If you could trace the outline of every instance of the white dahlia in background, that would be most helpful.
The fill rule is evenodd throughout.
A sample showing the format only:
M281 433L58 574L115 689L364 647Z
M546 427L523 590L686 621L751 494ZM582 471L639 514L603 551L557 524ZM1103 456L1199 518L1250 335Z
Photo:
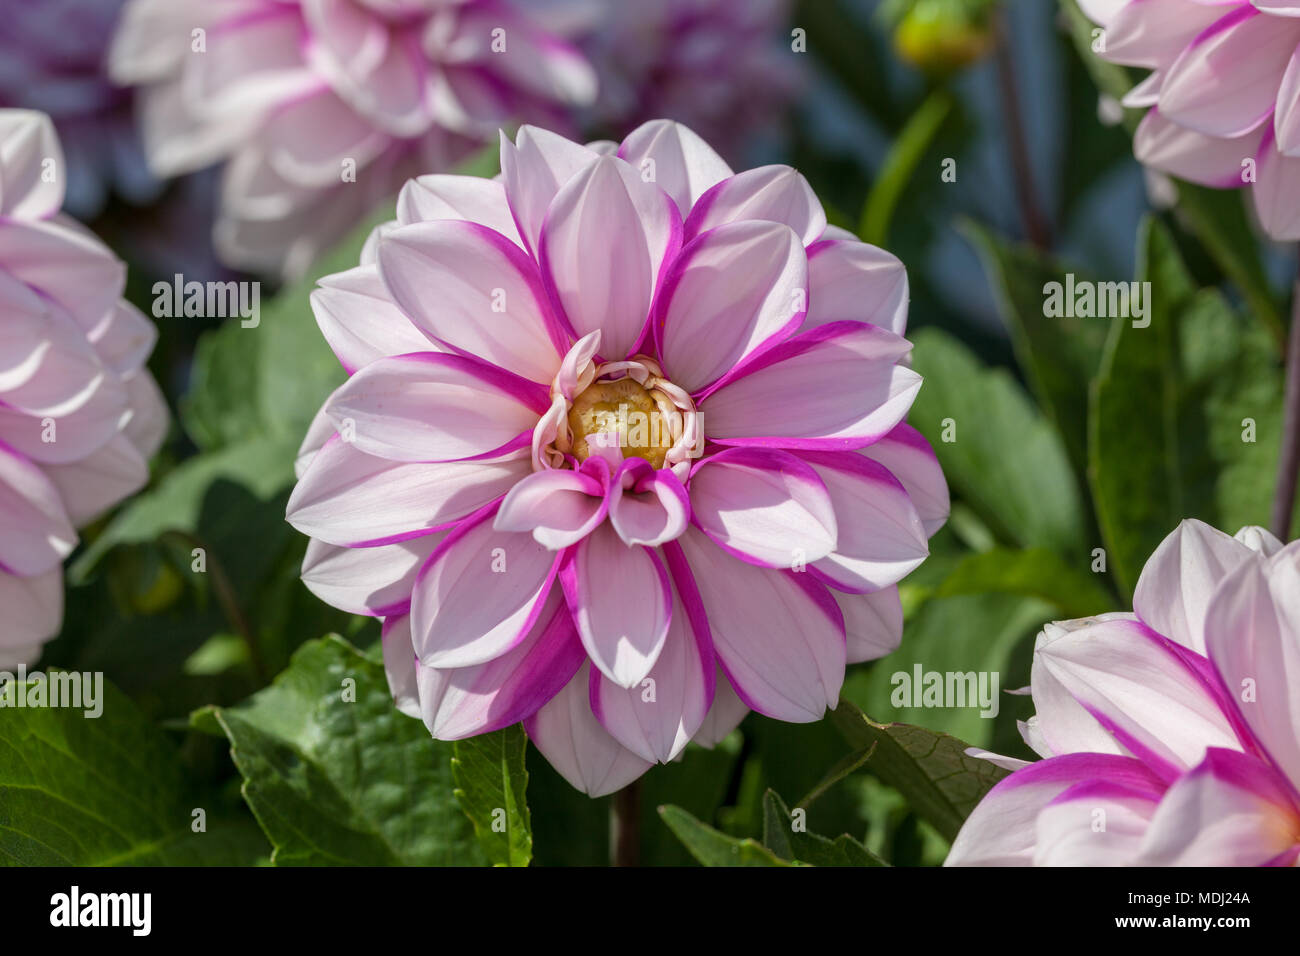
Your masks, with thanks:
M47 113L55 123L68 166L64 210L85 220L99 214L111 191L132 202L141 203L155 199L162 187L149 172L139 141L130 92L113 85L107 74L105 39L111 32L125 0L9 0L0 23L0 108L25 108Z
M674 759L691 738L712 743L734 728L748 708L787 722L815 721L836 703L846 663L883 656L899 642L902 615L895 583L927 556L927 538L947 517L948 491L931 448L904 420L921 378L904 365L907 281L899 260L830 226L804 177L782 165L735 174L696 134L673 122L640 126L621 144L581 145L530 126L502 142L499 180L432 175L408 183L399 197L397 222L378 229L356 269L324 279L312 298L318 323L351 378L329 398L305 442L287 520L312 538L302 571L306 585L336 608L384 617L384 657L397 703L442 739L465 738L525 720L532 741L573 785L595 796L619 789L656 762Z
M415 173L447 169L489 141L504 121L531 118L558 122L561 109L592 101L596 83L584 58L502 0L129 0L111 50L111 73L120 83L141 85L143 134L149 162L160 176L173 176L225 161L221 214L214 233L218 251L229 265L260 272L302 273L320 251L339 239Z
M1033 762L983 755L1016 771L998 783L968 817L954 843L946 865L1294 866L1300 859L1300 550L1300 541L1284 546L1265 530L1246 527L1234 539L1198 521L1186 521L1163 541L1143 570L1134 595L1134 611L1050 625L1038 636L1030 684L1037 715L1021 727L1027 745L1045 759Z
M758 136L778 133L787 107L792 103L806 80L801 55L792 51L792 3L787 0L638 0L634 2L604 2L600 0L514 0L515 4L555 30L573 38L591 60L599 79L599 97L589 116L596 127L621 131L662 116L706 133L712 145L730 159L741 157Z
M167 417L162 397L144 365L156 338L155 326L122 298L126 269L96 237L59 211L63 198L64 158L49 117L30 111L0 109L0 363L0 604L5 614L0 633L0 668L35 661L42 645L60 629L63 605L62 562L78 543L74 529L143 486L148 478L147 460L165 436Z
M1105 51L1099 54L1108 61L1152 70L1149 76L1129 93L1123 103L1132 108L1150 108L1133 137L1135 154L1145 165L1187 180L1220 189L1249 185L1257 214L1265 230L1276 240L1300 240L1300 0L1079 0L1084 13L1105 28Z

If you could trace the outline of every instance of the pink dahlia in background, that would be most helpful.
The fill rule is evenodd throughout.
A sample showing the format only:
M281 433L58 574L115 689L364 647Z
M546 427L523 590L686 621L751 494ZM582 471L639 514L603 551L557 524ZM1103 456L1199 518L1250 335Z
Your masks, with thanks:
M735 174L694 132L659 120L638 128L622 143L584 146L527 125L502 145L498 180L432 175L407 183L398 201L398 221L376 231L359 268L324 279L312 298L318 323L351 378L329 398L305 443L287 519L311 538L302 574L309 589L340 609L384 617L384 656L396 701L441 739L463 738L524 721L536 746L573 785L595 796L617 790L694 739L709 743L730 732L749 708L783 721L814 721L836 702L847 662L882 656L898 644L902 615L895 583L923 560L948 507L946 484L926 440L903 422L921 379L904 364L907 279L899 260L832 227L802 175L776 165Z
M62 562L76 545L78 527L147 483L147 460L162 440L168 423L162 397L144 365L157 335L152 323L122 298L126 268L94 235L59 211L63 197L63 156L50 118L31 111L0 110L0 349L0 602L5 618L0 634L0 669L36 660L42 644L60 630L63 602Z
M593 0L514 0L515 4L564 35L572 36L591 60L599 78L599 97L589 116L595 127L622 131L663 116L707 133L711 143L730 159L738 158L757 137L779 133L784 111L799 93L804 77L800 55L792 51L792 3L787 0L645 0L617 3Z
M111 71L120 83L142 85L142 125L148 159L159 176L173 176L225 161L221 211L214 235L219 252L229 265L261 272L302 273L321 250L340 238L415 173L448 168L490 141L500 124L513 118L553 118L562 109L594 98L594 77L582 56L502 0L129 0L111 50Z
M1186 521L1161 544L1143 570L1134 596L1134 612L1049 625L1038 638L1030 685L1037 713L1021 730L1028 745L1045 759L1034 763L991 757L1016 771L996 785L970 815L953 844L947 865L1295 865L1300 857L1300 630L1300 541L1284 546L1263 529L1246 528L1234 539L1198 521Z
M1081 8L1106 31L1104 59L1153 71L1126 96L1125 106L1150 109L1134 135L1136 158L1149 166L1187 180L1217 188L1232 188L1249 184L1260 223L1275 240L1300 240L1300 1L1283 0L1080 0Z
M104 39L110 35L125 0L8 0L0 24L0 108L26 108L48 113L55 123L68 165L64 209L83 219L98 215L111 191L136 204L156 198L161 186L148 171L136 129L131 93L115 86L108 78Z

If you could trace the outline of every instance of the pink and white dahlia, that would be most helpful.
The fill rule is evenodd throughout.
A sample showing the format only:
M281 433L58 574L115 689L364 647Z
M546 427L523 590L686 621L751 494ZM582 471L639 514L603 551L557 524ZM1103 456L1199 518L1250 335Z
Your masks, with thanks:
M712 743L734 728L748 708L784 721L814 721L836 702L847 662L879 657L897 645L902 619L895 583L923 560L948 507L946 484L928 443L903 421L921 381L904 363L907 280L899 260L832 227L803 176L780 165L735 174L695 133L670 121L638 127L622 144L581 145L527 125L501 146L502 175L496 181L434 174L408 183L400 195L397 221L376 231L359 268L324 279L312 298L320 328L351 377L326 402L306 441L287 520L311 538L302 574L307 587L340 609L383 617L384 658L397 703L443 740L472 736L524 721L535 744L574 786L596 796L620 788L694 739Z
M625 130L662 116L707 132L712 144L729 158L738 157L756 136L779 131L784 109L794 100L805 80L800 55L792 51L791 24L792 4L787 0L642 0L611 4L596 0L515 0L516 4L565 35L572 36L591 61L599 78L599 96L590 116L597 128Z
M36 660L42 644L60 630L63 604L62 562L78 543L75 529L145 484L149 475L146 461L162 440L168 422L162 397L144 365L157 336L153 324L122 298L126 267L92 234L62 213L64 158L51 121L42 113L0 109L0 368L0 604L6 617L0 632L0 669Z
M970 815L953 844L947 865L1295 865L1300 857L1300 630L1300 541L1284 546L1263 529L1247 528L1232 538L1198 521L1186 521L1159 546L1142 572L1134 597L1134 612L1049 625L1038 637L1030 680L1036 715L1021 728L1027 744L1045 759L1032 763L992 757L1016 771L996 785Z
M1105 28L1104 59L1153 71L1125 97L1125 106L1149 109L1134 136L1136 158L1148 166L1193 182L1217 188L1233 188L1249 184L1261 226L1276 240L1300 240L1300 3L1295 0L1080 0L1085 13Z
M584 58L503 0L129 0L111 52L111 72L119 82L142 86L143 133L149 162L160 176L172 176L226 161L221 212L214 235L219 252L231 266L295 275L419 171L445 170L491 140L502 122L523 118L554 120L560 109L592 100L596 82Z
M124 0L10 0L0 21L0 108L26 108L49 114L56 126L68 166L64 209L84 219L98 215L111 191L133 202L145 202L157 197L160 187L147 167L136 129L130 93L115 86L107 75L105 37L111 34Z

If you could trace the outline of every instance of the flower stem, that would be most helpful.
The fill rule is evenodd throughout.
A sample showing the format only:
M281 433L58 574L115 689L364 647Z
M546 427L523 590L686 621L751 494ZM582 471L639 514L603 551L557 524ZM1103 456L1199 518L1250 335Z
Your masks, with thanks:
M1038 249L1045 250L1051 246L1050 229L1038 203L1023 122L1008 25L1004 15L998 14L995 60L1007 142L1013 166L1014 186L1023 226L1030 242Z
M611 809L610 851L612 866L633 867L640 865L640 830L641 782L639 778L614 794Z
M1282 542L1289 539L1297 487L1297 476L1300 471L1300 274L1293 288L1292 318L1287 349L1284 400L1284 415L1276 490L1272 511L1271 530Z

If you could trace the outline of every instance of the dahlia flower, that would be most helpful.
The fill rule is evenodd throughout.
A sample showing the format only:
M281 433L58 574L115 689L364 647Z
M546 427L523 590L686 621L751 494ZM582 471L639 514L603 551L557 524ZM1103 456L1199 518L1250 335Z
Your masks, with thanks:
M225 161L222 203L213 241L229 266L296 275L416 172L446 169L491 140L502 121L529 116L551 119L559 108L589 101L594 95L594 79L583 57L501 0L129 0L110 54L111 73L120 83L142 85L142 132L149 161L159 176L173 176Z
M134 202L147 202L156 196L161 186L149 173L136 130L130 92L117 87L108 79L104 40L111 32L125 0L10 0L0 21L0 108L25 108L45 112L54 120L68 165L64 209L83 219L97 215L111 190Z
M902 615L895 583L921 561L948 508L946 485L930 447L903 420L921 381L904 363L907 278L899 260L830 226L803 176L776 165L736 174L689 128L656 120L618 144L581 145L528 125L501 145L502 174L496 181L432 174L407 183L398 200L398 220L377 230L356 269L322 280L312 300L319 326L350 377L327 401L306 438L287 520L311 538L303 568L305 585L339 609L382 617L384 657L396 702L440 739L464 738L523 721L538 748L574 786L595 796L617 790L694 739L711 744L734 728L748 708L785 721L814 721L836 702L847 662L882 656L898 644Z
M597 0L515 0L516 4L564 35L572 36L594 66L599 79L599 95L589 118L595 127L622 131L663 116L708 133L712 145L729 158L739 157L756 137L777 130L784 108L794 100L804 80L801 57L792 51L791 25L792 3L786 0L642 0L620 3L602 3Z
M1143 164L1193 182L1217 188L1233 188L1249 184L1260 224L1276 240L1300 240L1300 42L1300 3L1293 0L1080 0L1084 12L1105 29L1105 51L1098 55L1112 62L1150 69L1151 74L1125 97L1125 106L1149 109L1134 136L1135 155Z
M0 109L0 312L5 316L0 326L0 603L6 618L0 633L0 669L36 660L42 644L60 629L63 601L61 563L78 542L74 529L142 486L148 479L147 459L160 443L167 425L165 405L144 364L157 337L153 324L122 298L126 269L96 237L59 211L63 197L63 156L51 120L41 113Z
M1134 596L1134 612L1050 625L1038 636L1030 687L1037 712L1021 729L1028 745L1045 759L1032 763L985 755L1015 771L996 785L970 815L953 844L947 865L1295 865L1300 855L1300 609L1300 541L1284 546L1263 529L1245 528L1234 539L1198 521L1186 521L1161 544L1143 570Z

